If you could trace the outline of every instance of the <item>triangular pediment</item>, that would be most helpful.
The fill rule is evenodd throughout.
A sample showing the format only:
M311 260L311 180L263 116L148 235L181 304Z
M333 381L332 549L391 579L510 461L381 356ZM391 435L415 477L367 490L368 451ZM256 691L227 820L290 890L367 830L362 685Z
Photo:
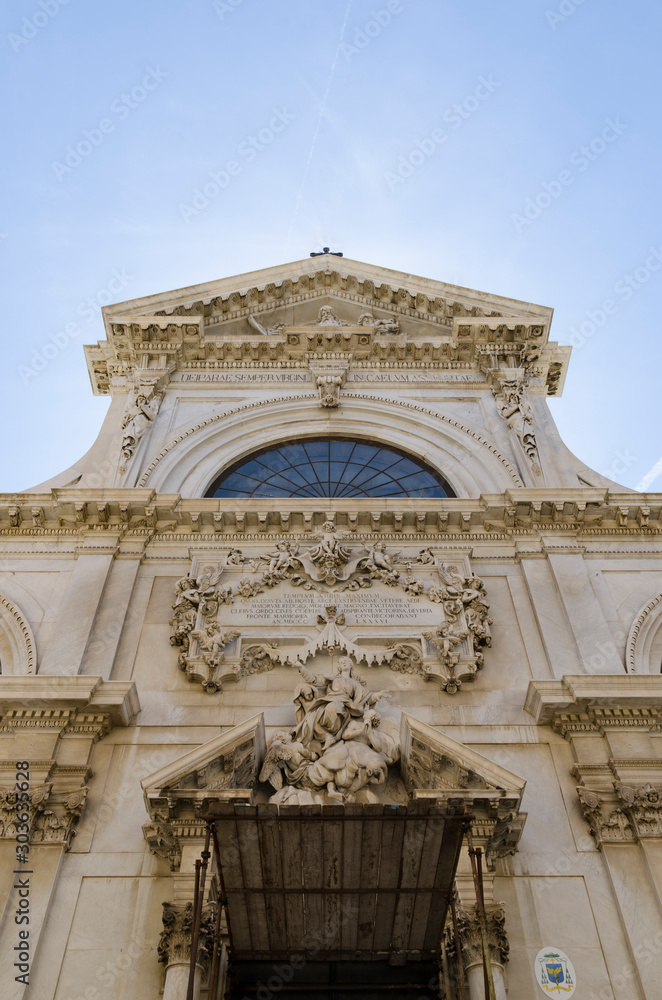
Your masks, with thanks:
M198 369L239 362L277 365L301 362L305 353L342 352L351 360L383 362L426 360L442 366L458 364L485 367L485 358L499 355L506 366L535 365L535 377L546 382L549 395L560 394L570 349L548 341L552 309L334 256L312 258L108 306L102 310L108 339L85 348L92 384L97 394L108 394L113 378L121 391L127 378L150 367L155 378L192 365Z
M486 792L490 798L509 800L514 810L519 808L526 783L524 779L481 754L434 728L408 715L403 715L401 727L401 767L406 787L410 794L423 793L433 795L437 792L470 799L477 794L482 798Z
M384 306L403 314L420 313L420 318L448 310L450 320L453 316L494 317L525 317L549 324L553 311L547 307L467 288L349 259L328 256L309 258L107 306L103 311L107 322L128 315L136 317L169 316L204 316L207 325L212 325L215 317L222 321L238 310L264 311L268 306L273 311L288 305L322 298L329 294L348 304Z
M232 789L251 789L255 783L257 772L264 754L265 736L263 716L260 714L232 728L209 741L189 751L145 778L141 782L148 808L157 800L179 798L198 798Z

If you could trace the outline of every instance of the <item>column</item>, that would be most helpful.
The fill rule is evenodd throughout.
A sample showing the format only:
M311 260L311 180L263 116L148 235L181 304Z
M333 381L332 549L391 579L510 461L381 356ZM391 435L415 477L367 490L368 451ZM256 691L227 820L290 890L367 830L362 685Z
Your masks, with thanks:
M163 906L163 929L158 947L159 960L165 965L165 979L163 1000L186 1000L190 966L193 913L193 906L191 902L183 904L166 903ZM215 904L207 904L203 907L199 941L198 962L196 962L193 1000L199 1000L201 985L207 981L212 952L215 918Z

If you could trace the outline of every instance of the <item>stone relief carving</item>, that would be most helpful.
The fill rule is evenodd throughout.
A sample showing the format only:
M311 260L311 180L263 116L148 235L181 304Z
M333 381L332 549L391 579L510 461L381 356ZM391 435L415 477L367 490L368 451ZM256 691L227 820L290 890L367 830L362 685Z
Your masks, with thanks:
M394 319L378 319L370 312L364 312L358 317L357 326L371 326L376 334L400 334L400 326L398 320Z
M271 327L264 327L259 322L252 314L249 314L247 318L250 326L258 333L265 336L278 336L282 335L285 329L285 323L280 322Z
M170 644L182 647L178 662L179 667L188 674L189 679L199 681L205 690L212 692L218 690L217 676L219 668L224 659L223 648L240 635L236 630L222 628L216 618L220 604L233 603L232 588L221 588L217 586L223 570L217 566L205 566L200 573L182 578L176 583L172 617L169 623L173 628Z
M390 644L387 648L393 652L387 662L391 670L398 672L409 674L416 674L426 677L428 672L423 660L420 642L416 643L409 643L399 642Z
M323 408L334 408L340 406L340 389L343 383L342 376L331 374L317 375L316 384L320 394L320 403Z
M167 814L159 811L154 811L151 822L143 825L143 835L151 853L157 857L169 863L172 870L178 869L181 859L181 849L176 832Z
M515 435L531 463L532 471L539 476L541 472L537 444L535 434L533 413L526 394L526 384L524 373L516 370L512 374L501 371L495 374L496 383L492 388L498 411Z
M336 530L333 521L326 521L312 537L316 544L301 552L297 542L277 542L276 550L259 557L259 562L267 565L262 577L262 584L270 588L288 578L294 586L302 586L306 589L312 589L315 583L324 583L329 586L346 582L351 590L370 586L372 580L379 580L394 586L400 575L393 567L393 561L398 554L389 554L384 542L378 541L363 547L364 555L355 555L350 548L342 544L342 539L351 536L353 532Z
M662 836L662 787L652 785L648 783L642 786L631 786L623 784L614 785L622 809L627 815L638 838L657 837Z
M140 440L151 425L159 410L164 394L156 391L157 380L140 380L137 388L133 390L125 411L121 424L123 435L121 448L125 463L132 457Z
M413 674L438 682L449 695L455 693L464 681L472 681L484 662L484 648L491 645L489 606L483 579L470 574L469 563L440 563L428 548L409 555L389 549L383 540L367 541L359 546L346 543L352 532L338 530L327 520L312 538L315 543L302 550L298 541L277 541L274 547L248 560L234 548L224 565L192 566L189 575L176 582L170 643L180 648L177 665L208 692L219 691L225 679L231 681L281 665L297 668L321 650L343 652L366 664L384 664L396 672ZM376 585L375 607L382 607L380 623L388 628L381 643L361 645L356 623L369 624L371 601L351 594ZM251 631L251 645L241 647L242 625L267 625L271 614L275 625L279 625L279 614L295 614L297 646L289 639L282 647L270 628L262 633ZM343 606L321 604L326 594L334 601L333 593L348 595L339 599L349 608L355 606L360 617L348 628ZM311 595L298 603L281 592L278 596L266 598L267 592L287 583ZM394 628L384 616L384 608L398 609L400 625ZM253 613L243 609L255 599L272 610ZM387 598L384 588L397 589L402 597ZM404 627L408 622L420 624L417 636ZM220 586L223 573L235 583ZM248 566L259 578L242 575ZM405 575L395 567L404 563ZM434 606L434 616L424 609Z
M448 693L456 693L463 680L471 680L484 663L483 647L491 645L489 606L486 600L486 589L482 579L475 576L465 578L454 564L442 564L438 567L440 584L431 587L428 594L430 600L443 606L445 619L434 629L423 632L423 636L438 650L445 680L443 686ZM461 661L463 645L466 651Z
M319 326L331 326L338 327L349 325L345 322L340 320L335 311L331 306L325 305L319 309L317 324Z
M292 729L275 733L270 741L259 777L261 781L270 783L275 791L269 800L275 803L354 802L358 794L369 785L385 783L389 765L399 760L399 740L397 722L384 719L373 707L386 693L368 691L363 680L355 675L352 658L341 657L333 674L316 675L299 665L304 682L297 687L294 698L296 723Z
M279 661L279 651L276 645L265 643L252 644L244 648L238 670L238 676L250 675L267 671L272 670Z

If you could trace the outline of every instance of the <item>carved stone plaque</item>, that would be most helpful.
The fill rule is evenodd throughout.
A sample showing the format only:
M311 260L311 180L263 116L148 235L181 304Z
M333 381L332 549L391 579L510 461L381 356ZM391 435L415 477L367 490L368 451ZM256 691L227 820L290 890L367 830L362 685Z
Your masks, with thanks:
M368 591L333 594L333 602L339 613L345 613L347 626L434 626L440 619L440 609L425 596L409 596L386 586L375 585ZM286 590L283 585L283 593L272 592L247 600L237 599L233 605L223 607L219 615L224 625L235 627L256 626L309 626L315 624L318 615L322 615L329 600L329 594L311 592Z

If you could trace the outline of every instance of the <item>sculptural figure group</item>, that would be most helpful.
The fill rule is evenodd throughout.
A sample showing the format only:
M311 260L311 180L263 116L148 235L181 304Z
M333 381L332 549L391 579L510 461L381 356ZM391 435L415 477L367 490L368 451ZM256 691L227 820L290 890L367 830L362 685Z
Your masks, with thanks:
M282 804L307 804L326 801L343 803L354 801L357 793L368 785L383 784L386 780L389 765L395 763L399 756L398 727L394 720L384 718L373 708L386 692L370 692L355 674L351 657L341 657L333 674L314 675L301 664L299 668L304 680L296 690L294 699L296 723L292 729L275 733L270 742L260 774L260 780L269 782L275 790L269 801Z

